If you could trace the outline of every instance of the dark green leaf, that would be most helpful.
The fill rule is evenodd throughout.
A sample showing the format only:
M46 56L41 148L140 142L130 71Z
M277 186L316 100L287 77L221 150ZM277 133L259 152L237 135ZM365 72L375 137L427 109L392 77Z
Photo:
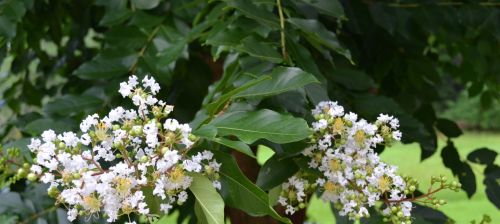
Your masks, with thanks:
M321 12L327 15L329 15L337 18L341 18L345 17L343 8L341 4L338 0L302 0L305 2L309 4L310 4Z
M481 164L485 165L489 165L493 164L498 154L497 152L492 150L488 148L479 148L470 153L469 154L467 157L468 160L472 162Z
M283 61L282 57L271 43L267 43L261 40L257 40L255 37L251 36L247 37L242 40L240 45L235 48L239 50L240 51L246 53L252 56L260 59L269 61L275 63L279 63Z
M239 141L235 141L224 138L215 138L211 140L220 144L228 147L232 149L236 150L249 156L255 158L255 156L251 149L248 145L243 142Z
M136 52L132 52L131 49L108 49L104 50L90 61L83 64L76 70L75 70L74 74L83 79L108 79L121 76L127 74L133 64L137 62L138 56Z
M131 4L133 4L136 8L141 9L151 9L156 7L160 2L160 0L131 0Z
M372 78L363 72L362 71L347 69L337 69L332 71L332 75L330 77L336 82L340 84L349 89L362 91L360 90L367 90L373 87L374 86L374 82Z
M264 163L259 172L258 177L256 182L257 186L258 186L264 190L269 190L281 184L298 171L299 167L295 163L292 158L285 159L281 159L276 155L274 155Z
M266 80L270 79L272 78L266 75L267 76L262 76L257 79L250 81L239 87L235 89L234 89L227 93L221 96L215 101L211 103L206 106L208 112L212 115L218 113L228 101L232 98L237 94L257 84Z
M265 192L250 181L246 177L241 171L233 157L225 153L216 151L218 152L214 152L217 161L223 164L221 167L220 172L222 187L221 194L222 194L227 205L241 210L252 216L263 216L268 215L282 222L291 223L288 219L281 217L270 205L268 196Z
M41 118L43 119L38 119L33 121L29 123L23 128L25 132L26 132L34 136L40 135L44 131L50 129L54 130L57 133L61 133L65 131L71 131L72 127L72 125L70 125L61 121L57 120L58 121L48 118Z
M305 120L287 115L283 115L270 110L264 110L248 112L242 112L244 111L227 113L213 120L210 124L217 127L219 136L226 136L231 135L236 136L245 143L250 144L259 139L265 139L277 143L285 143L299 141L309 136L311 132Z
M418 204L414 204L415 207L412 210L412 217L416 218L415 219L412 223L421 224L446 224L449 219L445 214L440 211L430 208L431 207L422 206Z
M193 179L193 180L189 188L194 195L196 199L196 203L202 211L203 215L197 214L198 220L204 220L206 224L224 224L224 202L222 198L218 192L214 188L211 181L206 177L200 174L196 173L189 174Z
M84 111L91 111L101 106L103 102L98 98L93 96L83 95L79 96L69 95L65 95L54 100L50 102L46 105L44 109L48 114L69 115L77 113Z
M299 88L307 84L317 82L317 79L312 75L298 68L292 67L277 67L267 74L271 77L271 79L257 84L235 95L235 97L259 97L275 95L281 93Z
M270 10L266 9L263 5L256 6L252 1L242 0L225 0L229 6L236 8L249 18L254 19L265 25L267 25L277 29L278 27L279 29L279 24L277 16L273 14Z
M342 55L351 61L351 55L348 49L344 48L339 42L337 38L336 34L326 29L323 24L316 20L308 19L290 18L286 20L300 30L305 33L308 40L313 46L322 45L327 47Z
M457 137L461 135L462 133L461 129L460 129L456 123L448 119L440 118L441 119L437 119L436 127L437 127L439 131L440 131L448 137L451 138Z
M492 164L487 166L484 172L485 176L484 183L486 187L486 194L489 200L499 209L500 209L500 182L499 184L500 176L500 167L496 165Z
M458 177L461 184L463 190L465 190L469 198L476 192L476 180L475 175L472 170L469 164L460 160L460 157L457 150L453 144L450 140L447 145L442 149L441 156L443 160L444 165L451 170L454 175Z

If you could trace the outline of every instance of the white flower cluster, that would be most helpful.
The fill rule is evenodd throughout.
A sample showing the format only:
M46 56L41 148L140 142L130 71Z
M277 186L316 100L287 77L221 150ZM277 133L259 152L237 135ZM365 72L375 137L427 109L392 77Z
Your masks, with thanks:
M44 183L50 183L49 194L57 199L57 203L63 203L68 210L68 218L71 222L78 216L97 215L102 212L107 218L107 222L113 222L121 215L136 213L148 216L150 211L145 200L146 188L153 189L152 195L161 199L161 210L166 214L174 203L181 204L185 202L188 195L186 191L192 180L188 172L204 173L213 181L213 185L219 189L218 174L220 164L215 161L211 152L203 151L191 156L187 155L188 150L193 146L195 137L191 135L191 128L186 124L180 124L176 119L165 119L174 108L155 98L160 88L153 78L145 77L140 86L136 76L131 76L128 81L120 84L120 92L122 96L131 98L137 110L118 107L112 110L101 120L97 114L89 116L80 123L81 135L69 131L59 135L51 130L43 132L40 139L33 139L28 147L37 155L34 164L31 168L31 172Z
M397 175L395 167L382 162L373 149L379 144L390 144L401 139L401 132L397 130L399 123L397 119L391 116L381 114L375 123L370 123L363 119L358 119L357 114L351 112L346 113L343 107L334 102L320 102L312 112L316 120L312 125L314 132L311 140L314 144L303 151L304 156L310 157L309 167L318 171L322 174L315 181L310 179L312 187L318 187L322 194L322 199L333 203L339 211L340 215L347 215L351 219L358 219L362 217L369 217L368 207L374 206L377 200L386 200L387 208L385 212L391 214L391 207L396 207L396 214L400 212L398 220L404 223L410 220L410 212L412 208L412 203L404 199L407 188L407 180ZM305 180L294 176L287 183L283 184L284 192L278 201L287 208L287 213L292 214L297 207L301 207L303 191L304 191ZM416 189L413 185L411 193Z

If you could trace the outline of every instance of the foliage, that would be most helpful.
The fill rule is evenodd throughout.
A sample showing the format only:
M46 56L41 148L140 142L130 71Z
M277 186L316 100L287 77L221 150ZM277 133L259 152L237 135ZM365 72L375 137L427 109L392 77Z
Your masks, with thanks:
M445 97L441 90L453 88L450 83L466 87L470 97L478 97L483 108L496 108L500 91L498 43L500 37L499 10L488 2L459 2L441 3L414 1L334 1L322 0L260 1L226 0L222 1L144 0L46 1L20 0L0 1L0 56L2 60L0 91L0 138L7 148L18 147L20 163L31 162L31 156L26 146L31 138L50 128L56 131L77 130L79 122L88 114L103 113L119 105L131 106L117 94L118 85L131 74L152 74L165 89L156 96L177 107L171 114L181 122L188 122L201 139L200 147L214 151L216 158L232 168L221 167L222 196L226 206L237 208L253 216L270 216L286 222L270 204L270 183L261 178L257 185L243 174L246 168L231 157L232 148L251 156L257 144L270 146L280 158L299 159L265 166L286 166L292 162L300 166L300 150L311 131L304 128L312 119L308 111L322 100L333 99L368 120L374 120L381 113L393 114L400 119L403 143L418 142L421 147L421 159L425 159L437 152L437 131L449 137L449 144L441 152L444 164L458 176L464 190L471 196L475 191L475 176L470 174L468 163L478 161L486 166L484 183L490 200L499 207L498 165L483 159L484 149L470 156L471 162L456 156L453 140L462 133L455 122L437 116L435 104L443 101ZM22 194L32 185L22 179L9 187L11 193ZM187 205L177 207L181 212L180 221L194 215ZM40 210L24 210L27 214L11 211L22 221ZM47 212L34 217L53 221L56 213ZM285 181L290 172L278 172L276 179ZM16 175L2 168L2 177ZM0 220L16 219L1 216ZM432 213L426 210L423 215Z

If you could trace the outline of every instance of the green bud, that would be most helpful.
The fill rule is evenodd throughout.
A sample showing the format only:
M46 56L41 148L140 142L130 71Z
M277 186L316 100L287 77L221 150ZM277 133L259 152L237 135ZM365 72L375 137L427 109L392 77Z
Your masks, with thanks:
M116 124L112 126L112 129L116 131L116 130L120 129L120 125Z
M399 211L398 213L397 211L397 217L401 218L402 216L403 218L403 212Z
M393 213L397 212L398 208L396 207L391 207L391 210Z
M416 189L417 188L413 185L412 184L409 188L410 192L414 192Z
M142 126L138 125L136 125L132 127L130 134L134 136L138 136L142 134L143 133Z
M32 173L30 173L27 175L27 179L32 182L34 182L38 179L37 178L36 174Z
M141 163L145 163L149 161L149 158L145 155L141 157L140 160Z
M22 178L26 176L26 174L27 174L25 169L23 168L19 168L17 172L17 176L20 178Z
M31 167L29 163L24 163L23 166L24 169L30 169L30 167Z
M446 182L447 181L447 177L446 176L442 176L440 180L442 181L440 182Z
M303 209L307 206L306 205L305 203L301 203L297 206L301 209Z
M51 198L56 198L59 194L59 192L57 188L55 187L53 187L49 189L48 192L48 196L53 197Z
M441 199L440 201L439 199L439 204L443 205L446 204L446 201Z
M73 179L80 179L81 177L80 173L75 173L72 175Z
M59 142L58 147L60 149L62 149L66 147L65 143L61 142Z

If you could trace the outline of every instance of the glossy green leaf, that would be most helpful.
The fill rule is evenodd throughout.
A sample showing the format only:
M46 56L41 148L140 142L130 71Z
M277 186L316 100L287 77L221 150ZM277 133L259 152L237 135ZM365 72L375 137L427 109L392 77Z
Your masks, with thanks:
M257 40L255 37L252 36L245 38L242 40L240 45L235 48L240 51L248 54L252 56L260 59L269 61L275 63L279 63L283 61L282 55L279 54L275 46L274 46L270 43L263 42L262 40Z
M269 190L275 187L280 185L297 172L299 168L291 158L285 159L280 159L276 154L266 161L259 171L256 183L258 186L264 190Z
M266 9L263 5L257 5L252 2L253 1L241 0L225 0L229 6L233 7L237 9L246 16L257 21L261 22L261 23L277 29L278 27L279 29L279 23L277 15L273 14L270 10Z
M215 101L211 103L206 106L207 111L212 115L218 113L225 105L229 100L239 93L257 84L266 80L271 79L271 77L267 76L262 76L257 79L250 81L239 87L232 90L225 94L221 96Z
M91 111L96 108L102 105L102 100L96 97L87 95L76 96L74 95L65 95L54 100L50 102L45 106L45 110L48 114L69 115L77 113L84 111Z
M285 143L299 141L309 136L311 132L305 120L288 115L283 115L270 110L265 109L263 110L248 112L240 111L227 113L213 120L210 124L216 127L220 136L225 136L232 135L237 137L245 143L250 144L259 139L266 139L273 142L280 143Z
M317 79L311 74L304 71L299 68L293 67L283 67L279 66L274 69L268 74L272 79L257 84L235 95L235 97L259 97L275 95L281 93L296 89L304 86L311 83L318 83Z
M211 140L220 144L228 147L232 149L236 150L249 156L255 158L255 156L251 149L248 145L243 142L239 141L235 141L224 138L215 138Z
M218 192L214 188L211 181L206 177L200 174L196 173L189 174L193 179L190 187L189 188L194 195L196 199L196 203L202 211L202 214L197 214L198 220L204 220L206 224L224 224L224 202L222 198Z
M274 210L270 204L268 195L261 189L254 184L242 173L233 157L231 155L221 152L214 152L217 161L223 164L220 169L220 174L222 186L221 194L222 194L227 205L241 210L252 216L263 216L268 215L284 223L292 223L287 219L282 217Z
M304 32L309 42L313 45L322 45L327 47L346 57L347 59L351 60L351 55L348 49L343 47L338 40L336 34L326 29L323 24L316 20L308 19L290 18L286 20L291 24L296 27L303 32Z
M48 118L41 118L43 119L38 119L31 122L26 125L23 129L26 132L34 136L40 135L44 131L50 129L54 130L57 133L61 133L67 131L71 131L71 130L73 126L63 122L59 120L55 120Z
M347 69L336 69L332 71L332 75L330 76L332 79L334 81L349 89L354 90L362 91L364 90L368 90L373 87L374 87L374 82L372 78L363 72L362 71Z
M74 72L75 75L83 79L109 79L117 77L126 75L130 69L133 64L137 61L138 57L137 52L134 52L129 49L107 49L109 50L104 50L90 61L83 64Z

